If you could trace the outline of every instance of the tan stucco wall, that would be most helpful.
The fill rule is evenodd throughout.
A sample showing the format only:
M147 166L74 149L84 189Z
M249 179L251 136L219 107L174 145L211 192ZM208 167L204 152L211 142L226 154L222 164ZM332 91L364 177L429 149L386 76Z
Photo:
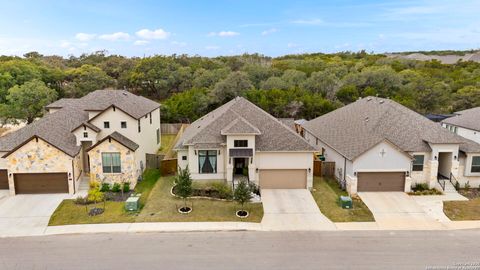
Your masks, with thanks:
M90 159L90 181L97 181L101 182L105 181L109 183L115 183L130 182L132 188L136 185L138 177L140 174L140 168L138 168L135 158L135 153L117 142L113 140L110 141L106 140L93 149L88 152ZM103 173L102 164L102 152L119 152L121 159L121 173Z
M10 194L15 195L13 174L18 173L42 173L65 172L69 173L69 193L72 194L74 193L72 177L73 170L72 162L73 158L49 144L45 141L41 139L33 139L15 151L6 158L9 176Z

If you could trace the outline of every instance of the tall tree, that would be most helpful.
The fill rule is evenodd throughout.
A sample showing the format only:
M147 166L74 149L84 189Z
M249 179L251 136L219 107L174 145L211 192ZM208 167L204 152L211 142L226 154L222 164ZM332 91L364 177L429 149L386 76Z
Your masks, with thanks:
M214 88L212 94L215 98L214 99L217 103L222 104L236 97L236 96L240 96L244 94L248 90L252 89L253 86L248 77L245 73L241 72L232 72L227 78L217 83Z
M54 89L48 88L41 80L32 80L20 86L16 85L8 90L7 100L8 112L8 117L9 117L21 120L26 120L28 124L33 122L36 118L41 116L45 106L54 101L57 97L57 93Z

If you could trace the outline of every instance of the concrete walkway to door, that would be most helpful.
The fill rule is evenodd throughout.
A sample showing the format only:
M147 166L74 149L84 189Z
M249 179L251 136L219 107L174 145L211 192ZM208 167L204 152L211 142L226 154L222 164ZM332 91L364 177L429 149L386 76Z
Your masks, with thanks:
M358 194L370 210L374 216L379 229L402 230L427 230L446 229L445 225L441 223L445 221L437 218L438 215L434 213L427 213L423 207L417 203L415 199L403 192L359 192Z
M272 231L295 231L318 230L336 230L335 225L321 213L310 192L306 189L262 189L261 193L264 210L264 215L261 224L263 230Z

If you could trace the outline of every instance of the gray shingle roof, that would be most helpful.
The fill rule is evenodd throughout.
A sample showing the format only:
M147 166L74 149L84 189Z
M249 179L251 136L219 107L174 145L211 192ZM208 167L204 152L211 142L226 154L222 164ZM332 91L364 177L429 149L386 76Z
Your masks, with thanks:
M96 147L106 140L110 138L118 142L129 149L133 151L137 150L139 147L139 145L123 135L116 131L99 141L94 145L89 148L88 151L95 148Z
M76 139L71 131L88 120L88 112L85 110L103 110L113 105L119 108L137 119L152 111L160 106L159 104L146 98L135 95L124 90L98 90L78 99L62 99L51 104L47 107L57 108L61 107L61 109L53 113L46 114L44 117L23 128L8 134L0 138L0 151L5 152L11 151L34 136L38 136L71 156L75 156L79 151L80 147L76 145Z
M335 149L351 161L381 141L388 140L402 150L406 152L430 152L431 148L428 143L459 143L461 151L468 152L480 151L480 145L452 133L417 113L391 100L373 97L367 97L305 123L303 127L312 133L322 141Z
M473 130L480 131L480 107L475 107L477 108L473 108L457 112L456 113L457 115L446 119L441 122L444 123L462 127Z
M258 128L254 126L243 118L244 117L239 117L226 126L225 128L221 130L221 134L224 135L245 134L253 134L260 135L261 133Z
M220 133L227 126L240 117L258 129L261 134L256 136L255 146L257 151L314 151L314 149L302 138L291 129L272 116L249 101L241 97L237 97L192 123L186 130L175 147L177 149L184 149L187 145L206 144L220 145L226 141L226 137Z

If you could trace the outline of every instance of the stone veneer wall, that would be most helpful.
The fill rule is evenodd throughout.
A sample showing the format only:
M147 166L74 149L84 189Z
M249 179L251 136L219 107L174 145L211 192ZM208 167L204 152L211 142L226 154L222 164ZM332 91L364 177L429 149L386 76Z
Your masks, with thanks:
M73 173L72 162L73 158L39 138L38 141L34 138L11 154L6 158L9 176L10 194L15 195L14 184L14 178L9 174L22 173L43 173L66 172L71 174ZM73 189L72 182L69 178L69 190L70 194L73 194Z
M137 168L135 157L135 153L114 140L112 138L111 142L106 140L88 152L90 159L90 181L108 182L112 184L115 183L130 182L132 188L136 185L138 177L141 173L139 168ZM102 164L102 152L119 152L121 157L121 173L103 173Z

